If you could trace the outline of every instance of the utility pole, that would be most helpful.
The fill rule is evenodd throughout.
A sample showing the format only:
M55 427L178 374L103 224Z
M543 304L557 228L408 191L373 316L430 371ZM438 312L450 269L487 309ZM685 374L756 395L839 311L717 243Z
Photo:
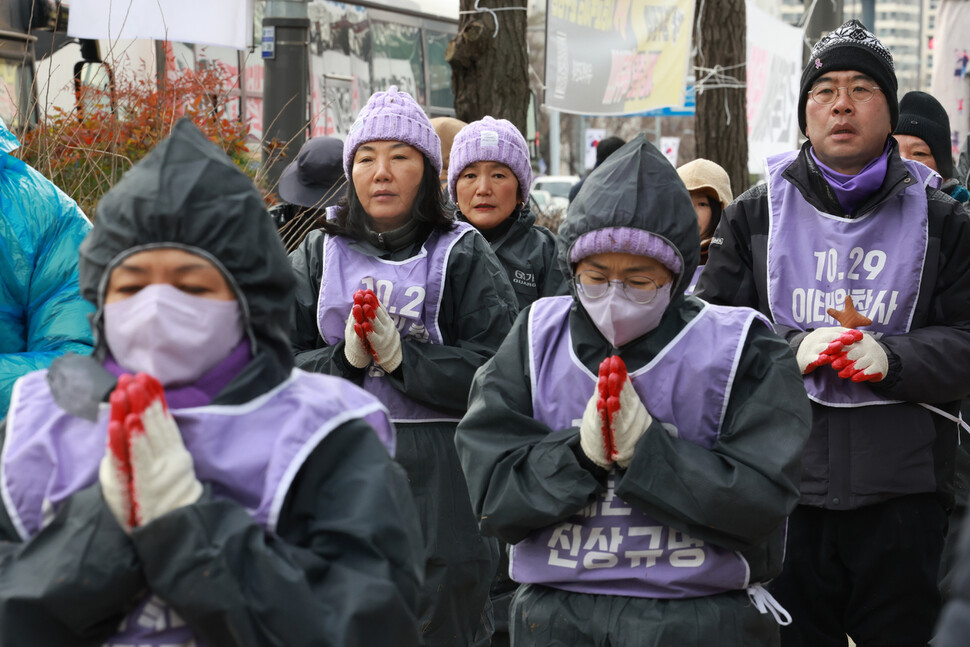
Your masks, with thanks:
M558 175L561 171L561 144L560 113L558 110L552 109L549 112L549 132L548 136L549 154L549 163L547 169L548 175Z
M834 30L843 23L843 0L804 0L805 11L809 10L814 4L814 8L805 25L805 35L806 41L803 61L809 61L812 47L826 34ZM868 23L866 27L874 31L874 25Z
M263 119L263 163L267 187L274 192L283 170L294 158L306 140L309 69L308 43L309 38L308 0L267 0L263 21L262 52L264 64Z
M863 24L871 31L875 34L875 4L876 0L861 0L862 10L861 19Z

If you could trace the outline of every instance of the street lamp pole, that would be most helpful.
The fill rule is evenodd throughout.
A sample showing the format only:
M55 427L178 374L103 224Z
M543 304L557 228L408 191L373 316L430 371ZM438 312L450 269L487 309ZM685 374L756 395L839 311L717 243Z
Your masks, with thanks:
M308 105L309 57L308 53L309 25L307 0L268 0L263 20L262 55L264 62L263 123L263 162L267 186L274 191L282 172L305 142L308 123Z

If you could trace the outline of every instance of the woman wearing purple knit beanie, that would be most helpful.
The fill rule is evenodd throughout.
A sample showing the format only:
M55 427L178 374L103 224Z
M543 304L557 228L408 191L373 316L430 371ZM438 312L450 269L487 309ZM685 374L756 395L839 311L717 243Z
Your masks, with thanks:
M484 239L469 224L454 221L445 210L439 179L441 164L440 140L427 116L411 96L393 87L373 95L359 114L344 143L344 169L349 182L346 196L337 207L331 207L322 229L312 232L290 258L297 280L297 302L292 340L297 368L346 377L377 396L388 409L397 429L396 459L407 472L425 540L425 599L420 623L426 646L488 646L492 622L487 593L499 560L496 540L481 536L454 445L454 429L466 410L472 376L494 353L516 317L515 296L499 262Z
M535 224L535 218L528 206L532 174L527 143L517 128L510 121L487 116L462 128L454 138L451 149L447 184L451 198L458 208L458 218L471 224L483 235L502 264L515 291L519 308L523 309L540 297L568 294L567 284L557 260L557 247L555 235L547 229ZM502 560L490 593L496 623L491 647L502 647L509 644L508 627L508 608L516 585L508 576L507 550L502 550Z
M568 293L567 283L557 263L556 237L547 229L535 224L535 217L527 206L532 177L528 148L524 137L510 121L487 116L464 127L455 138L452 145L448 181L450 196L459 209L458 217L472 224L486 238L505 269L516 293L519 308L523 309L538 298Z

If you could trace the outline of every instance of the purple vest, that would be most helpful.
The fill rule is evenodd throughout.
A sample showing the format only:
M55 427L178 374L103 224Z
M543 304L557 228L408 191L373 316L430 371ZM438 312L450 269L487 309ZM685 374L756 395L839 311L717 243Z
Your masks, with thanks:
M943 180L939 173L931 169L924 164L920 163L916 163L915 166L910 166L910 172L916 174L920 179L924 187L929 187L937 189L941 188Z
M450 253L454 246L464 235L475 235L474 227L460 221L453 230L446 232L432 232L417 255L402 261L387 261L351 250L346 237L325 236L323 266L318 304L318 329L326 343L333 346L344 338L346 322L351 311L354 291L368 288L373 290L394 321L402 337L424 343L442 344L443 340L438 319ZM440 421L457 422L460 418L413 400L390 384L382 368L372 363L366 370L363 387L376 396L386 405L394 422L431 422Z
M693 295L696 288L697 283L702 272L704 268L704 265L698 265L693 274L690 282L684 293L685 295L689 296Z
M576 592L655 598L690 598L748 587L749 566L739 553L722 549L674 529L629 506L615 495L612 474L606 492L587 508L559 523L537 531L511 548L510 577L520 583L535 583ZM634 386L649 413L671 434L706 448L712 447L718 436L732 389L734 376L750 326L756 321L767 322L754 310L707 305L649 364L630 375ZM571 295L541 299L533 304L529 319L531 387L534 417L554 430L579 426L588 398L594 393L597 377L577 360L570 340L569 311L574 301Z
M273 533L288 490L307 457L338 425L361 417L375 428L384 445L393 453L394 433L382 404L347 380L295 370L288 379L274 389L242 405L213 405L172 411L201 483L209 485L214 496L234 500L245 507L257 523ZM0 459L0 490L5 508L22 539L26 540L38 533L65 499L97 481L99 464L105 452L108 405L103 403L96 423L72 416L56 406L48 387L45 370L30 373L16 382L8 415L6 439ZM122 624L117 635L105 644L111 646L133 645L155 647L192 644L193 633L163 600L150 594Z
M799 153L791 152L766 159L770 207L767 252L767 291L771 316L776 323L802 330L839 325L826 311L830 307L842 310L846 294L851 296L857 310L871 319L873 324L862 329L877 336L902 334L909 331L919 294L928 237L927 199L921 180L914 182L875 211L854 219L839 217L819 211L804 199L799 191L781 175ZM878 395L865 383L856 383L840 378L830 367L823 367L805 376L805 385L810 399L825 405L841 407L897 403ZM910 174L922 180L918 163L903 160Z

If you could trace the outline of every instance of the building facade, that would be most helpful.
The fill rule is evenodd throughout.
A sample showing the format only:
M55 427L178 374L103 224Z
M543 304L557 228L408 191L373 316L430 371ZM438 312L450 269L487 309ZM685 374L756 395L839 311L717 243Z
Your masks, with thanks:
M895 61L900 96L911 90L929 90L933 51L929 47L935 28L935 18L939 0L842 0L842 20L856 19L869 23L865 3L874 2L874 24L866 24L891 51ZM780 0L780 14L782 19L794 25L802 25L807 3L802 0Z

